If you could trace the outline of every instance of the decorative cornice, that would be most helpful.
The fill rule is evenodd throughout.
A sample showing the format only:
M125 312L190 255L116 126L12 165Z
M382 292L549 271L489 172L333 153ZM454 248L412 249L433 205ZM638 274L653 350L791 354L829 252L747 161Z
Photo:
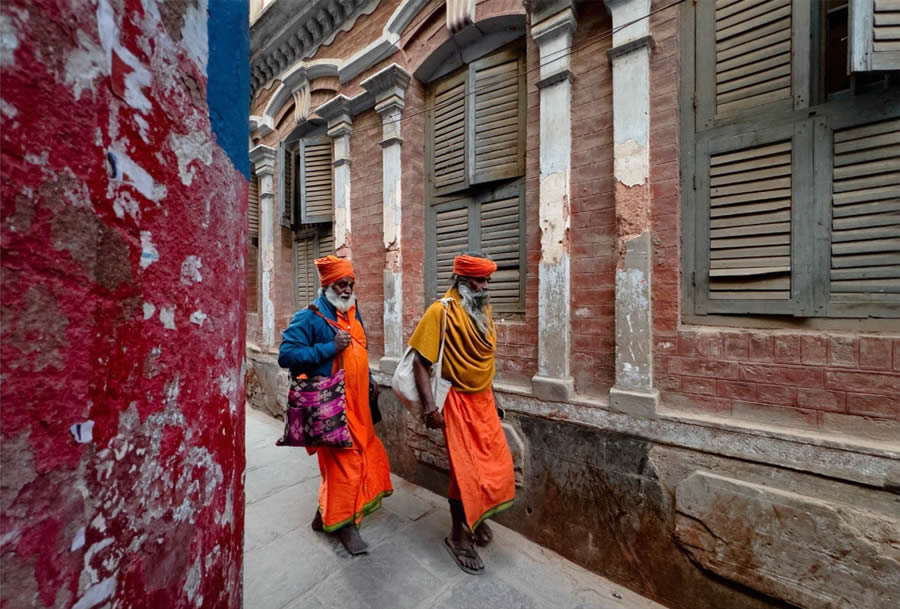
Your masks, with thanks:
M411 78L410 74L396 63L392 63L361 83L361 86L374 96L377 103L391 96L396 96L403 99L407 87Z
M259 145L249 150L249 157L250 161L253 165L254 171L257 176L267 175L273 175L275 162L276 152L273 148L263 145Z
M317 108L316 113L328 122L329 127L338 122L351 122L352 112L352 104L350 98L340 94L330 100Z
M574 75L570 69L564 69L538 81L536 85L538 89L546 88L566 80L570 83L574 81Z
M251 115L249 118L249 129L251 134L255 137L263 137L274 131L274 121L272 117L267 115L259 116Z
M567 7L559 12L549 16L531 26L531 37L540 45L546 40L551 39L563 34L570 34L575 31L577 25L577 21L575 13L573 9Z

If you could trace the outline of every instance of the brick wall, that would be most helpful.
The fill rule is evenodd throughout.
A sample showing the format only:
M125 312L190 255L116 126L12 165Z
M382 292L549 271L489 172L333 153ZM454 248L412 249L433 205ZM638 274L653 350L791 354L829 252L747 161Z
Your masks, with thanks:
M402 128L403 145L402 150L402 216L401 237L403 284L403 319L404 341L408 339L425 308L424 280L424 196L424 89L418 81L412 79L406 92Z
M577 392L584 394L604 395L614 380L615 317L614 306L616 253L616 229L613 178L612 83L611 69L605 54L611 43L610 37L588 44L589 39L611 28L611 19L606 11L582 11L573 42L572 68L575 78L572 87L572 153L571 214L572 345L571 364Z
M356 288L359 310L364 320L367 333L369 358L374 362L384 354L383 314L384 308L383 274L385 262L385 252L383 242L383 207L382 150L380 145L382 130L380 117L373 109L354 117L351 139L351 225L353 262L357 277Z
M678 9L669 9L651 16L651 29L656 45L651 57L651 190L654 239L653 298L655 343L655 382L661 388L664 406L678 410L794 428L857 433L886 439L897 432L888 422L900 420L900 338L839 332L750 329L753 321L748 319L746 329L689 326L680 323L680 216L681 198L678 166L679 130L678 118L679 28Z

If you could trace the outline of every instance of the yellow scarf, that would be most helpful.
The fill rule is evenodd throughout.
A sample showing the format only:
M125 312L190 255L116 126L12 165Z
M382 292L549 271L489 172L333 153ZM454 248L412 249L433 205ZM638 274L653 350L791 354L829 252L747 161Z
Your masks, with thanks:
M465 310L461 302L461 298L456 288L451 288L444 297L452 299L447 306L447 335L443 354L442 376L451 382L455 390L467 393L478 393L490 387L495 372L494 353L496 345L496 332L492 320L486 336L481 334L477 326ZM408 344L431 362L437 361L439 351L444 310L442 303L438 300L429 307L416 328ZM492 319L489 305L486 310L488 319Z

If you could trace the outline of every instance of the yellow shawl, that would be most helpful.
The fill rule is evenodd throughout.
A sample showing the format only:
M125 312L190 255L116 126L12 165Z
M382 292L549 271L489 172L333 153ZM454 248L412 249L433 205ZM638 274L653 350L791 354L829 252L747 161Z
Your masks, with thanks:
M492 322L486 337L482 335L473 321L462 306L459 293L455 288L451 288L445 296L453 300L447 305L447 337L443 354L442 376L451 382L455 390L467 393L480 392L490 387L495 371L494 354L496 343L496 332ZM428 308L415 330L409 342L410 346L431 362L437 361L441 337L443 306L439 300ZM486 311L490 318L490 307Z

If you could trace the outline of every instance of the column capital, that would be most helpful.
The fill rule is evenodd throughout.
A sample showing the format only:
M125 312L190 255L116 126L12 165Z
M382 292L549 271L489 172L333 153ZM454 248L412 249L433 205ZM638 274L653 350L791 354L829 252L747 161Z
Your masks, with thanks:
M257 176L270 175L274 174L275 159L276 155L274 149L268 146L262 145L258 145L249 151L249 159Z
M335 137L352 133L352 121L351 100L342 94L333 98L324 104L318 107L316 111L328 124L328 136Z
M531 37L541 46L545 44L549 41L563 35L572 35L577 27L577 21L575 12L573 7L567 3L563 3L563 7L560 11L553 14L549 14L539 21L533 24L531 28Z
M647 16L651 10L651 0L603 0L612 18L613 32L612 46L615 48L633 40L649 35L650 31L650 20Z
M404 69L394 62L361 83L362 87L375 97L376 103L375 109L382 115L397 110L402 110L404 103L405 91L411 79L411 75Z

